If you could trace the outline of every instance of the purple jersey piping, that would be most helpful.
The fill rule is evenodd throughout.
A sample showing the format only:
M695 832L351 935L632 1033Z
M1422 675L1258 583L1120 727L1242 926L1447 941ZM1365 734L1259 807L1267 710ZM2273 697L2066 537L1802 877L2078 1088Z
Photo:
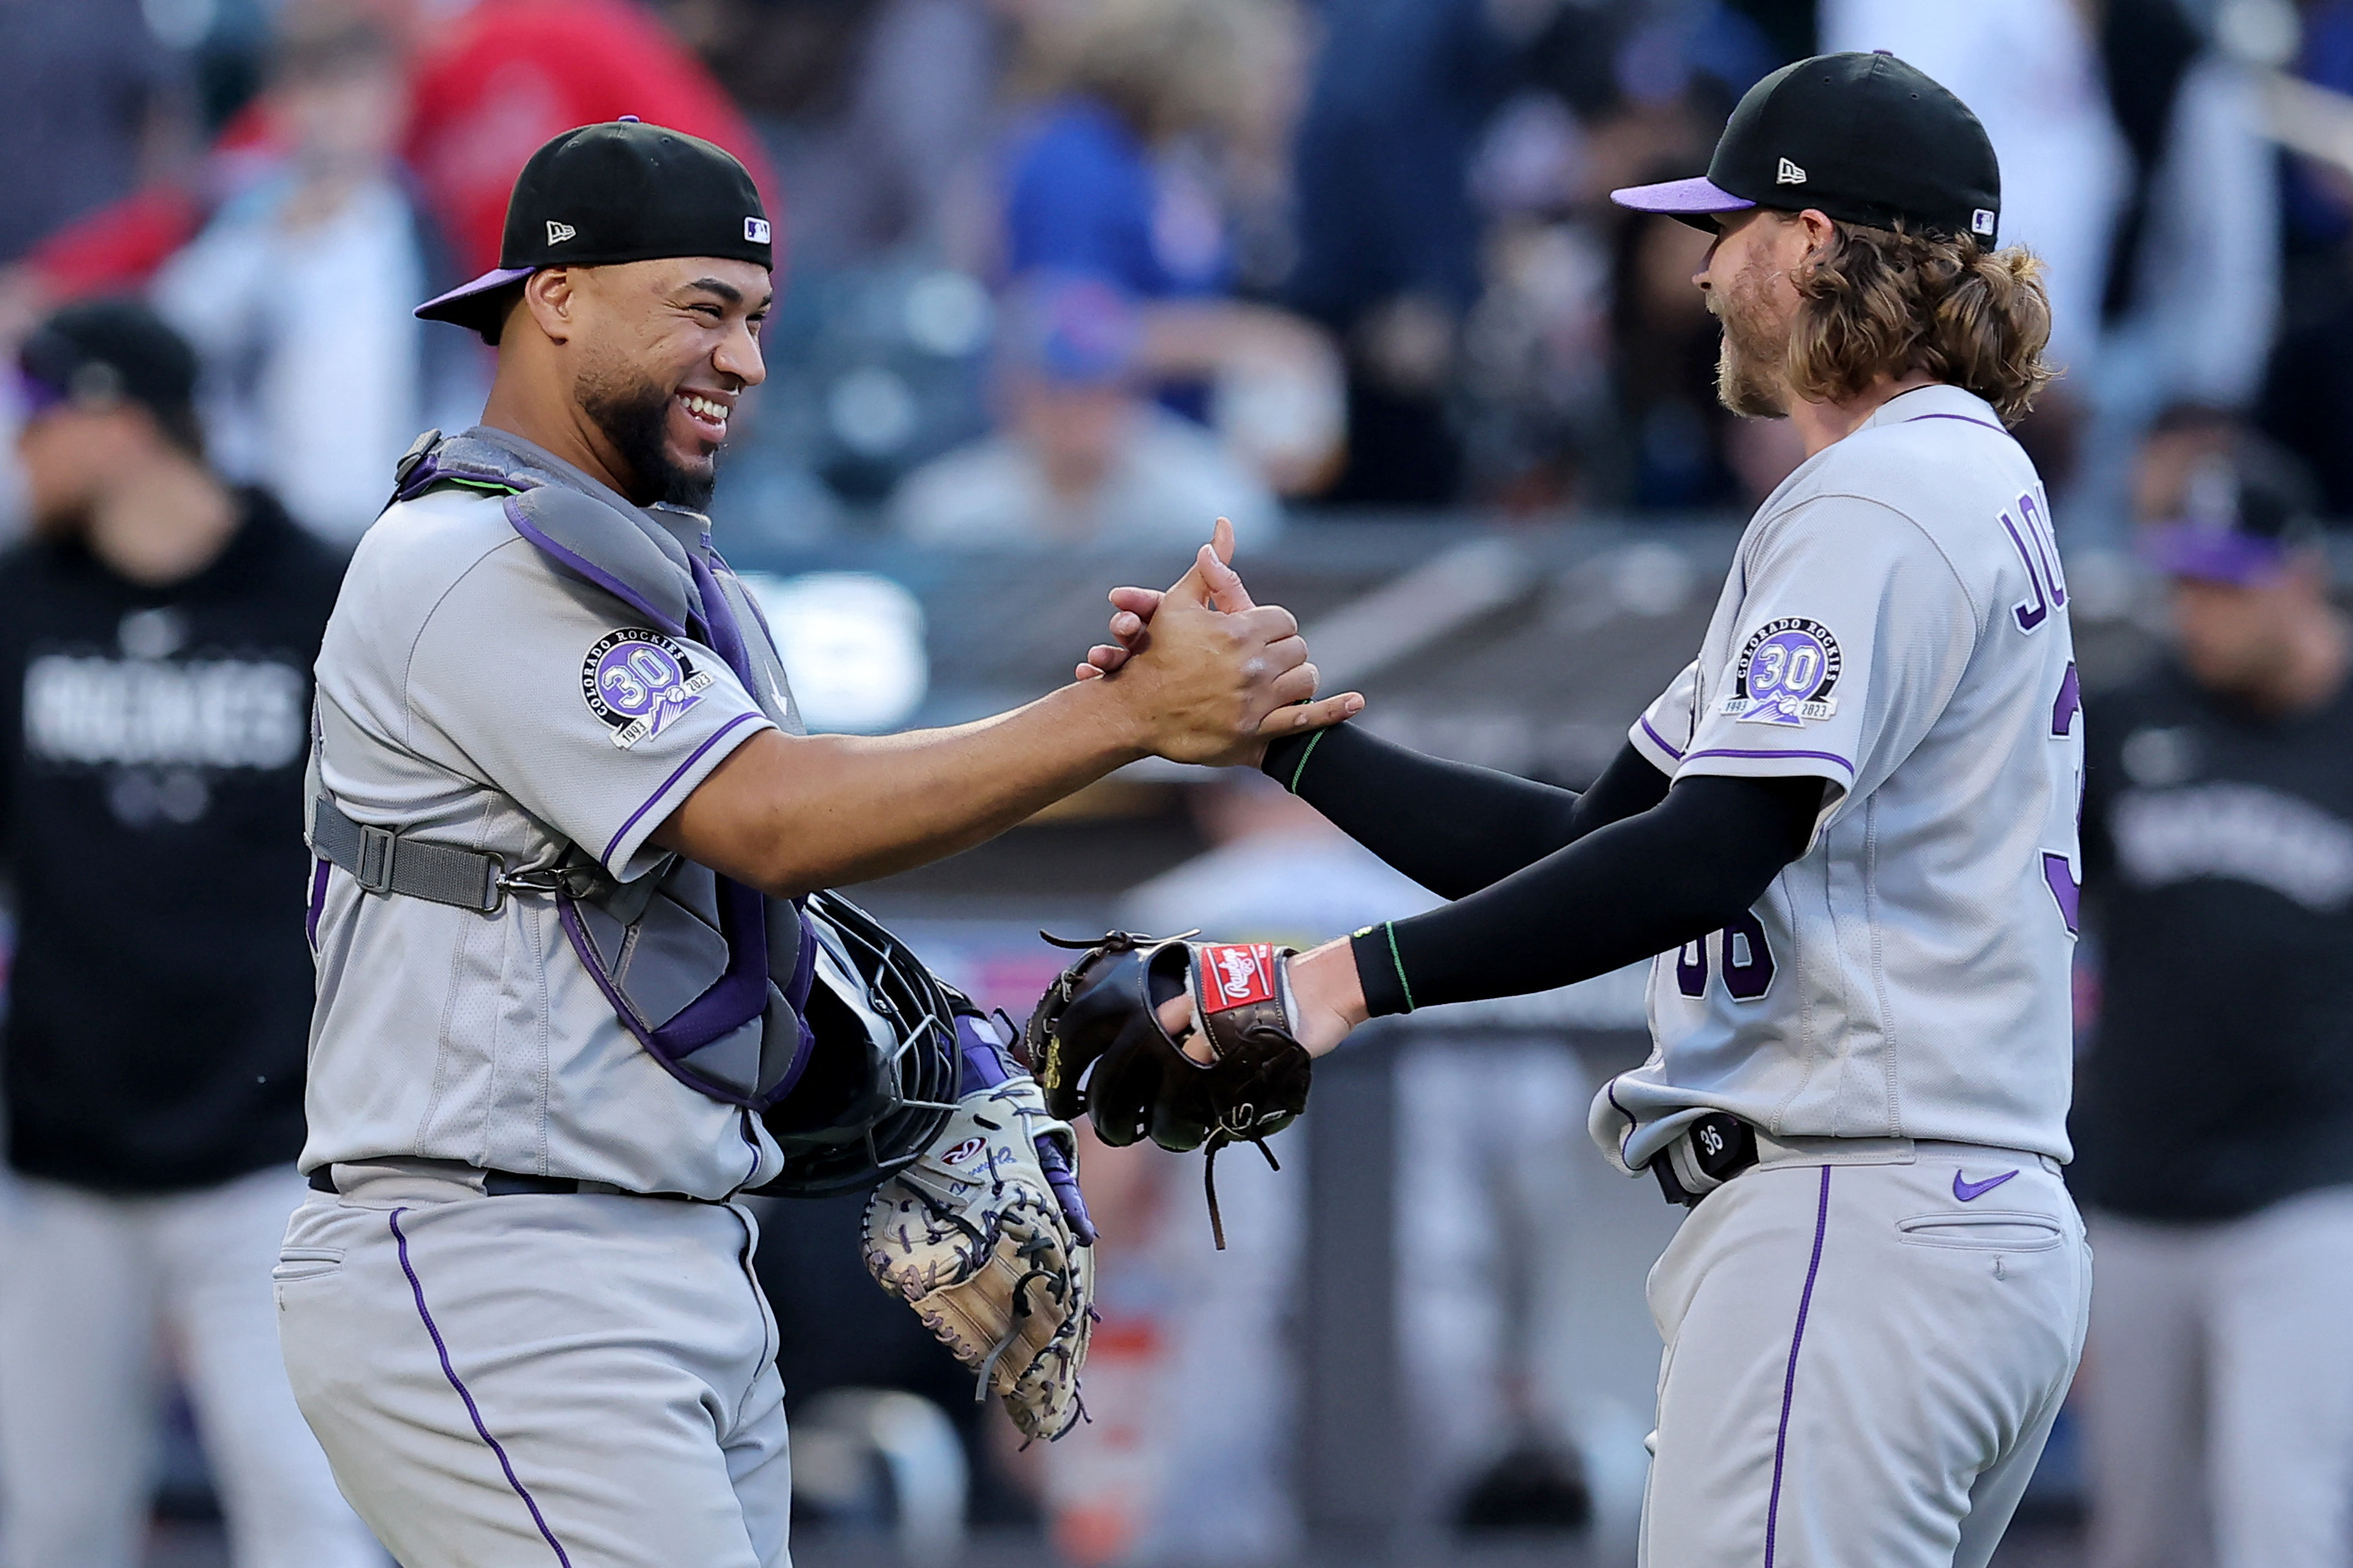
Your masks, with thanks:
M712 746L740 725L753 721L767 722L764 713L746 712L739 714L722 726L696 748L639 807L628 817L608 843L602 858L609 868L612 855L639 820L659 802L676 784Z
M1821 1167L1817 1218L1810 1261L1801 1296L1785 1374L1785 1384L1778 1429L1765 1542L1764 1568L1774 1568L1778 1538L1778 1510L1784 1473L1788 1427L1793 1399L1795 1373L1820 1262L1826 1232L1831 1166Z
M654 623L656 628L676 638L691 636L687 626L660 611L634 589L587 559L560 544L531 521L513 498L509 499L503 510L514 529L543 552L564 563L568 569L616 596Z
M1639 728L1672 759L1680 762L1684 758L1684 752L1673 745L1655 729L1645 715L1638 719Z
M1683 760L1693 761L1707 757L1722 757L1767 760L1784 758L1797 758L1820 760L1836 763L1852 776L1855 771L1852 763L1837 754L1810 750L1745 749L1709 749L1692 752Z
M405 1208L393 1209L387 1218L396 1241L401 1266L410 1284L417 1311L436 1348L445 1377L462 1400L477 1433L495 1455L511 1488L524 1502L539 1531L564 1568L571 1568L570 1559L548 1524L538 1504L519 1479L506 1451L489 1430L471 1394L455 1371L446 1343L427 1306L420 1280L411 1262L406 1239L398 1220Z
M318 944L318 931L323 911L331 862L322 858L315 860L306 916L306 934L309 944L315 953Z
M1970 416L1954 414L1932 414L1910 417L1901 422L1906 423L1922 422L1929 420L1948 420L1965 423L1993 430L2000 434L2009 435L2002 427Z

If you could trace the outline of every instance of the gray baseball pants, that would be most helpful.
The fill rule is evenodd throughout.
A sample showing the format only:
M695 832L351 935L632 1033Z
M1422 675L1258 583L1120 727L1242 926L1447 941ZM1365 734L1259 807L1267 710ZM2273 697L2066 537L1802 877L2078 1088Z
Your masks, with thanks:
M2086 1396L2094 1568L2343 1568L2353 1560L2353 1187L2311 1191L2235 1221L2171 1226L2094 1213L2092 1228L2101 1254L2102 1289L2094 1302Z
M8 1568L132 1568L142 1559L153 1488L162 1365L167 1353L188 1389L224 1512L235 1568L375 1568L385 1557L337 1491L326 1461L288 1392L267 1283L289 1205L304 1188L293 1168L282 1165L199 1190L143 1196L111 1196L69 1185L0 1174L0 1563Z
M757 1229L743 1206L614 1194L487 1195L430 1162L336 1166L340 1194L314 1194L291 1217L276 1273L280 1332L294 1393L353 1506L406 1568L469 1568L541 1563L570 1568L788 1568L789 1466L773 1320L749 1268Z
M1983 1568L2013 1513L2069 1387L2084 1342L2091 1263L2082 1224L2053 1163L2015 1151L1902 1140L1802 1140L1785 1144L1760 1138L1761 1163L1705 1197L1684 1222L1649 1278L1649 1301L1665 1343L1641 1552L1643 1568L1705 1568L1743 1563L1771 1568Z

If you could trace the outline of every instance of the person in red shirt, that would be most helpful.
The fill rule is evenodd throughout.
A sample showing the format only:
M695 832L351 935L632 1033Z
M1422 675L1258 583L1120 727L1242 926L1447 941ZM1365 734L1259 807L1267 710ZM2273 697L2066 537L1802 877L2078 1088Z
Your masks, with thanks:
M406 30L421 34L413 63L412 102L404 153L432 218L453 251L454 269L469 277L495 266L509 190L531 153L563 129L631 115L713 142L736 156L751 173L771 214L782 212L774 175L754 133L702 63L630 0L478 0L457 16L427 26L405 16ZM161 184L149 187L58 231L32 251L18 289L33 307L90 295L134 289L196 232L219 192ZM255 105L231 121L216 141L207 184L233 184L239 164L271 161L276 151L267 117ZM406 0L385 0L385 9L407 13Z

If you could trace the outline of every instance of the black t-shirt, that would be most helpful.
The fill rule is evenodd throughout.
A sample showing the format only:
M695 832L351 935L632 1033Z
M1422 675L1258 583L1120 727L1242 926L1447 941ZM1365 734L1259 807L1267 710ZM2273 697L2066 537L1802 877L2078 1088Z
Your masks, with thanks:
M296 1157L303 1139L302 1072L314 984L304 930L307 858L300 833L312 664L341 580L342 559L301 531L267 495L243 492L244 520L220 555L195 577L147 589L119 578L78 543L31 542L0 556L0 871L13 886L18 931L4 1045L9 1161L19 1172L110 1191L162 1191L209 1184Z
M2102 940L2102 1013L2090 1054L2079 1075L2073 1131L2080 1155L2070 1178L2087 1200L2116 1212L2165 1220L2229 1219L2314 1187L2353 1182L2353 681L2319 709L2274 721L2204 690L2169 662L2134 684L2090 702L2085 811L2086 894Z

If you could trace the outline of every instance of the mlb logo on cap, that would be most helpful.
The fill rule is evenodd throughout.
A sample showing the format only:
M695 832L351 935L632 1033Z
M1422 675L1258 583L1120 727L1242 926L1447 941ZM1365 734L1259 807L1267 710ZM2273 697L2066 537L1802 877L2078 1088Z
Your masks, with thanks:
M744 224L744 238L749 242L756 244L767 244L771 242L771 226L768 220L755 216L745 216Z

